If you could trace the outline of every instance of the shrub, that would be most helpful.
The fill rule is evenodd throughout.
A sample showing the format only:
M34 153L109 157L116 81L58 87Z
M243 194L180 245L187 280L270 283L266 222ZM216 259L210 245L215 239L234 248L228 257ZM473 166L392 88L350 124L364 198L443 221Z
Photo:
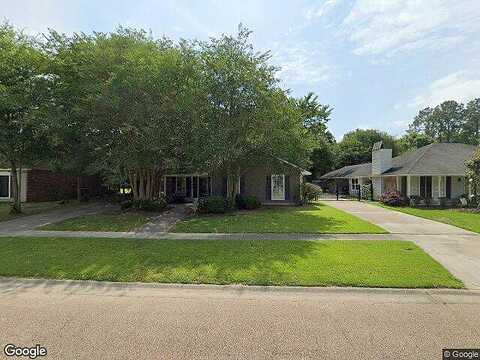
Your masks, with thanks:
M239 209L245 209L246 207L246 203L245 198L244 196L240 194L236 194L235 197L235 206Z
M245 198L244 196L245 208L246 210L250 210L257 209L261 206L261 203L259 199L255 196L246 196Z
M418 206L420 203L422 199L423 198L417 195L411 195L409 198L410 201L410 205L413 206Z
M379 199L380 202L386 205L393 206L403 206L407 204L407 199L400 194L401 193L394 191L393 191L382 194Z
M322 192L321 188L317 185L310 183L304 183L302 186L302 196L305 202L310 202L316 199Z
M361 187L361 189L362 199L369 200L372 198L371 189L371 185L369 184L363 184Z
M220 196L208 196L210 197L200 198L198 202L198 212L203 213L214 213L218 214L221 213L225 213L227 209L227 206L226 199Z

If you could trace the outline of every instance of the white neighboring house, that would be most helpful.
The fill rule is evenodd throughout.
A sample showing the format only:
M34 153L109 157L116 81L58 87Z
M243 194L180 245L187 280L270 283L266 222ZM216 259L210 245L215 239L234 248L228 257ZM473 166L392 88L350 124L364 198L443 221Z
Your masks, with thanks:
M406 197L417 196L431 199L432 203L439 203L441 198L450 199L457 199L464 195L469 195L472 190L467 182L465 162L471 158L477 146L458 143L443 143L431 144L415 150L407 152L397 157L392 157L392 150L383 148L382 142L375 144L372 150L372 163L368 163L344 167L321 176L321 180L335 180L335 182L349 182L349 194L356 195L361 188L361 184L369 183L373 184L373 193L375 200L388 191L397 191Z

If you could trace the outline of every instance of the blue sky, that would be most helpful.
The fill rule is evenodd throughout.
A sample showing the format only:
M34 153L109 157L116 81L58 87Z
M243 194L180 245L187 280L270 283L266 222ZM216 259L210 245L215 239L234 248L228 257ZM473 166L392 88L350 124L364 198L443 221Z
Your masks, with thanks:
M231 1L210 0L194 1L120 1L0 0L0 17L32 34L46 31L48 27L67 33L76 32L109 31L119 25L150 29L155 37L166 35L172 38L206 38L224 33L235 33L240 22L253 31L252 41L258 51L272 50L272 63L281 67L279 75L284 88L291 89L294 96L301 96L311 91L315 92L323 103L329 103L334 109L329 127L337 138L354 128L376 128L400 136L419 109L449 99L464 101L480 96L480 0L343 0L301 1L255 1L251 0Z

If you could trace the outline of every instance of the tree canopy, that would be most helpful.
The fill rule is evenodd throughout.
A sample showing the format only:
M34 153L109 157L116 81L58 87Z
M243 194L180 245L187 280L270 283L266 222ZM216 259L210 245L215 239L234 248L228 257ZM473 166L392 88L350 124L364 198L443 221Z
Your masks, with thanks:
M445 101L433 108L428 107L419 111L409 128L409 133L413 133L422 134L436 142L458 142L470 144L479 144L480 140L480 98L470 101L466 106L453 100Z
M47 157L49 140L47 139L49 134L42 111L43 105L50 101L49 86L50 78L45 71L46 58L37 41L21 32L16 31L10 24L2 24L0 28L0 161L9 165L12 171L13 199L12 212L21 212L21 182L22 168Z
M2 30L1 92L3 121L16 121L2 128L12 131L19 123L16 136L0 145L17 147L24 143L19 136L26 136L31 123L44 130L49 139L45 143L55 150L55 156L45 157L52 167L73 174L98 174L113 183L128 179L136 200L151 199L159 194L160 178L167 172L219 171L237 181L242 172L249 166L277 157L305 166L309 165L311 152L320 133L326 133L326 123L331 110L328 106L320 105L313 94L300 101L293 98L278 85L277 69L269 64L270 54L255 52L249 40L250 31L241 25L236 36L224 35L204 41L173 41L166 38L156 39L144 31L120 27L115 32L65 35L50 30L41 44L26 37L11 27L5 26ZM5 159L22 167L31 152L25 150L19 158L17 150L10 152ZM49 83L44 92L32 92L32 86L37 78ZM27 141L33 140L38 132L33 127ZM42 114L41 128L38 116L32 116L37 112ZM27 69L29 73L21 74L22 69ZM45 94L42 98L33 94Z

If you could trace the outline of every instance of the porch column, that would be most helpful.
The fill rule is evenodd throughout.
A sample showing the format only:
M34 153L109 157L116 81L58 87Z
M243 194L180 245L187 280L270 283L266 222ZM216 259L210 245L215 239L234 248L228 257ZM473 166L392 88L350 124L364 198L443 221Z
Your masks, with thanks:
M167 177L165 175L163 178L164 182L163 180L163 191L165 195L167 194L166 187L166 181Z
M194 177L193 175L189 178L191 178L191 197L194 198L193 185L193 181ZM197 195L198 197L198 194Z
M199 184L200 176L197 176L197 200L199 197Z
M442 181L442 176L438 176L438 198L442 197L442 191L441 186L442 182L441 179Z
M411 178L408 174L407 179L407 197L410 197L411 195Z

